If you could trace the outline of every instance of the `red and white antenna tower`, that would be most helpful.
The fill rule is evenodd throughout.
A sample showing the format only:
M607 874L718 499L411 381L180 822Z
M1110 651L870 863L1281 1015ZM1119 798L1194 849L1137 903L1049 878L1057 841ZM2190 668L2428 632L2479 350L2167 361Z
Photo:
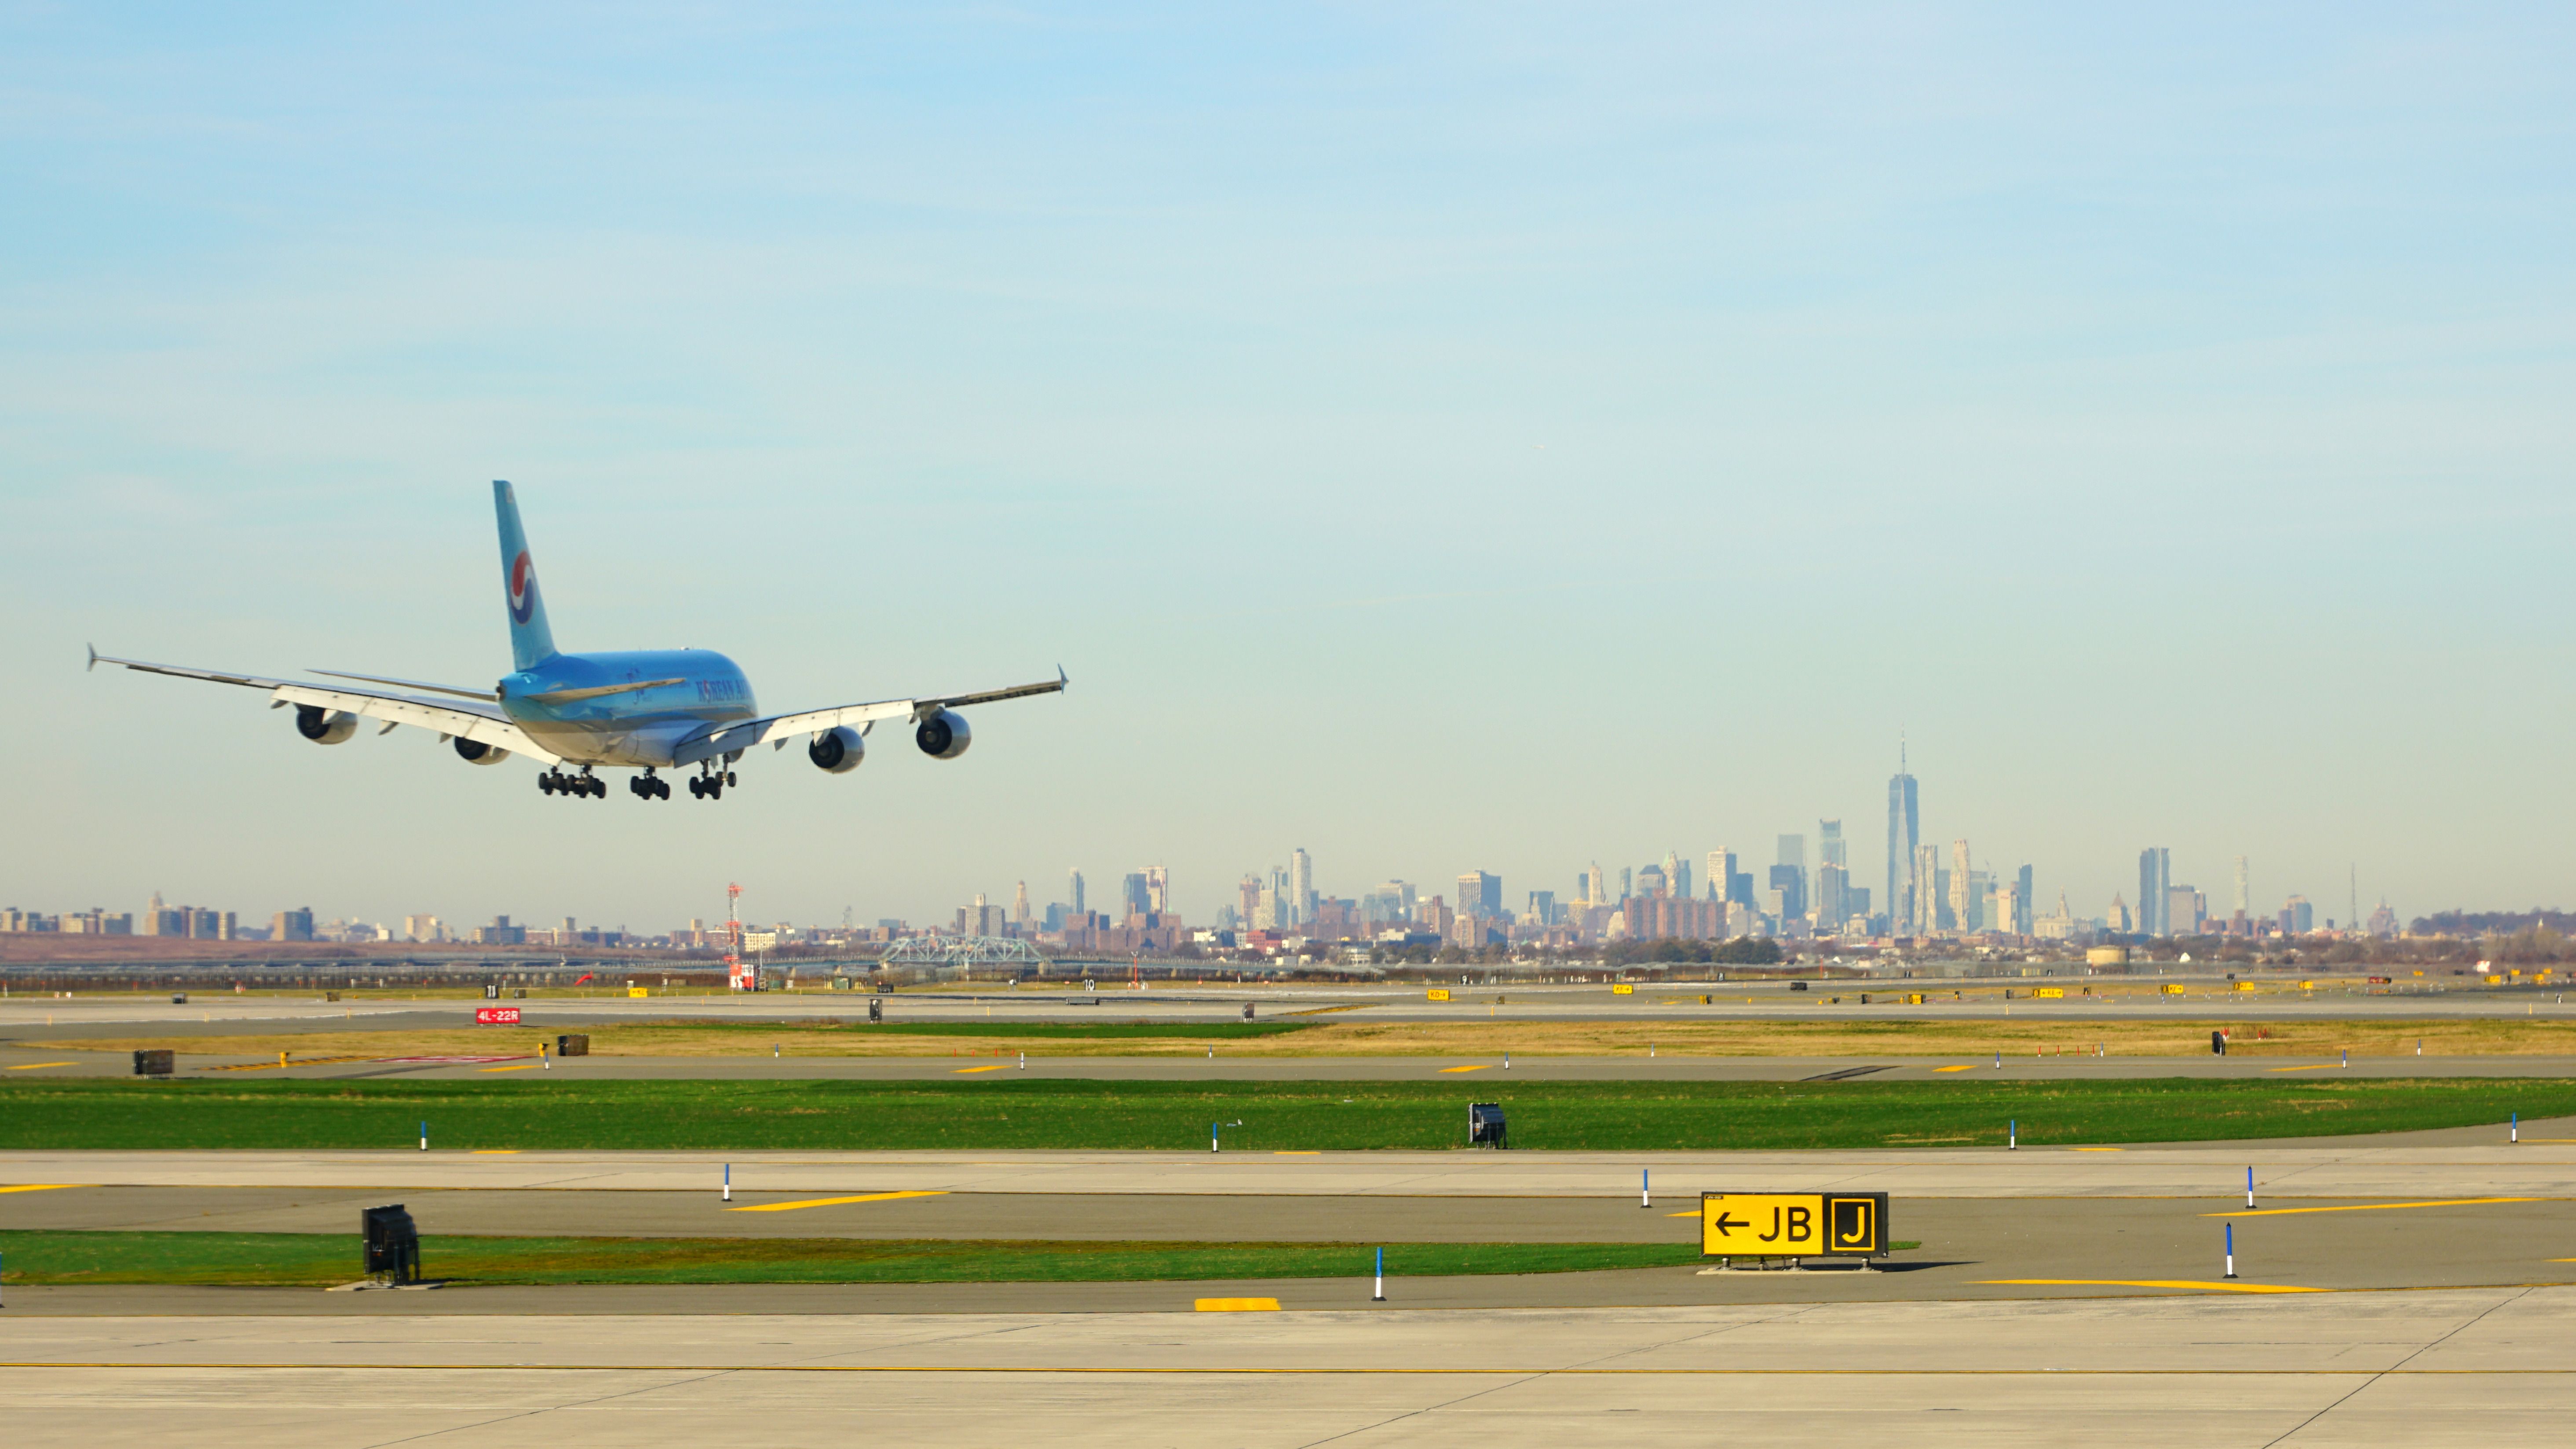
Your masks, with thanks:
M758 990L754 968L747 967L743 960L743 932L739 917L738 902L741 891L740 885L728 883L728 949L725 958L730 988L736 990Z

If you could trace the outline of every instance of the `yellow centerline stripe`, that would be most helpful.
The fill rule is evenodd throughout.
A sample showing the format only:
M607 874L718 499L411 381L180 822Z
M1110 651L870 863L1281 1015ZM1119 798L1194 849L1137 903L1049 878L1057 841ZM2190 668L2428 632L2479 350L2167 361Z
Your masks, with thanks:
M2333 1063L2322 1063L2324 1064L2273 1067L2266 1070L2273 1072L2289 1072L2328 1069L2336 1069L2339 1064Z
M955 1069L955 1074L969 1074L1008 1069L1008 1063L975 1066Z
M760 1204L743 1205L724 1209L728 1211L783 1211L834 1205L862 1203L947 1195L946 1190L932 1191L916 1190Z
M2242 1210L2219 1213L2203 1213L2203 1217L2238 1217L2358 1211L2395 1210L2490 1204L2535 1202L2548 1200L2534 1197L2487 1197L2470 1199L2295 1208Z
M2179 1280L2018 1279L2002 1280L1979 1280L1981 1285L2004 1286L2121 1286L2145 1288L2188 1289L2246 1293L2312 1293L2336 1291L2322 1288L2280 1285L2261 1285L2219 1281Z
M543 1064L537 1063L523 1063L517 1064L487 1067L480 1069L485 1072L509 1072L514 1071L536 1069Z
M1440 1073L1462 1073L1488 1069L1490 1064L1473 1064L1439 1069Z
M1955 1072L1973 1069L1973 1064L1960 1064L1958 1065L1950 1065L1933 1068L1937 1072Z
M53 1061L12 1065L6 1070L32 1070L81 1064L74 1061Z
M91 1185L83 1184L22 1184L20 1185L0 1185L0 1193L15 1193L65 1189Z

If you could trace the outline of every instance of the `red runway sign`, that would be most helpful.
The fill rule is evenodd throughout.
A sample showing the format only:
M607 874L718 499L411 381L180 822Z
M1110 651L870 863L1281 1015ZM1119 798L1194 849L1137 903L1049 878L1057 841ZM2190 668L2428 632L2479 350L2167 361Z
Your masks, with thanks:
M513 1006L476 1008L475 1018L476 1024L519 1024L521 1020L521 1008Z

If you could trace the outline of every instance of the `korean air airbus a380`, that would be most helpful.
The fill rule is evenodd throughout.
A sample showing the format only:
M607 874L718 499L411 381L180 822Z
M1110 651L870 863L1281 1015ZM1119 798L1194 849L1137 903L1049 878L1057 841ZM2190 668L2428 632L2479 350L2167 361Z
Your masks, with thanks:
M917 747L937 760L964 755L972 736L958 708L1063 690L1066 677L1021 686L934 698L888 700L762 718L743 672L725 656L704 650L564 654L555 645L511 486L496 480L494 488L514 669L487 691L334 671L309 671L328 678L392 687L396 692L316 685L90 654L90 668L103 661L136 670L267 690L273 708L294 707L297 732L317 744L337 744L350 738L362 718L436 731L467 762L491 766L516 753L543 761L539 787L548 794L605 798L608 785L593 772L600 767L636 769L627 786L640 799L669 799L671 787L659 772L697 767L688 783L692 795L713 800L736 781L732 766L746 750L765 741L778 749L804 736L810 762L829 773L846 773L862 762L865 733L880 719L911 720Z

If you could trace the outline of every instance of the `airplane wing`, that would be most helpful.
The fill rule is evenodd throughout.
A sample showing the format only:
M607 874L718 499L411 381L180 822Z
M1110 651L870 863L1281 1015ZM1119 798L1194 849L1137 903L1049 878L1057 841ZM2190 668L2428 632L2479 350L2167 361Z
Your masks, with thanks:
M268 690L273 708L291 705L342 711L387 722L385 726L408 725L503 748L553 766L561 758L538 745L494 705L312 685L229 672L163 664L98 655L92 647L89 668L104 662L139 671Z
M1056 680L937 698L903 699L851 705L712 726L683 740L674 750L675 763L684 765L742 750L765 741L780 749L799 734L814 734L842 726L865 726L882 719L926 719L942 710L1063 691L1068 682L1061 668Z

